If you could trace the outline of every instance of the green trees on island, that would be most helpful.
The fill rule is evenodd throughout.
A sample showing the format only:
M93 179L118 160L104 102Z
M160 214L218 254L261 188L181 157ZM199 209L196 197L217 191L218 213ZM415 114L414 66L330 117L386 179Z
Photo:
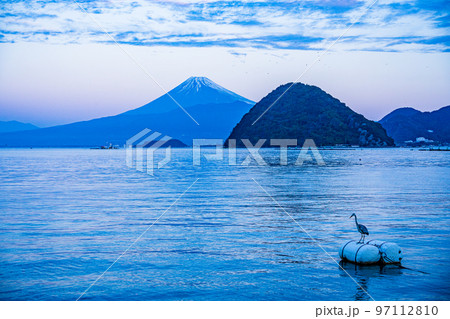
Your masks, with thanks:
M269 146L269 139L297 139L300 146L305 139L313 139L318 146L353 145L371 147L394 146L394 141L386 133L383 127L378 123L368 120L362 115L355 112L338 100L317 87L298 83L289 83L279 87L270 93L259 102L243 117L230 134L229 139L236 139L239 147L243 145L241 139L249 139L253 144L259 139L267 139L265 146ZM290 89L286 91L291 85Z

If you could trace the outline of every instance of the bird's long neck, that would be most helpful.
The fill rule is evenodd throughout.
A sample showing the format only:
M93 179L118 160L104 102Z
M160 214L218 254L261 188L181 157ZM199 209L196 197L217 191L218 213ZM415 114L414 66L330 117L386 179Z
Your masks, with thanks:
M355 223L357 227L358 225L357 216L355 214L354 218L355 216Z

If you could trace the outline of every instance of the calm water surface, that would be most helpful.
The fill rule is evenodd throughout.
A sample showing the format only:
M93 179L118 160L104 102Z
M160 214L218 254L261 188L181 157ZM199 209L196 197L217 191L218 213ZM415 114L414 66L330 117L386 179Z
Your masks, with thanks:
M0 149L0 300L76 300L162 213L167 212L96 283L81 300L370 300L364 289L376 300L450 300L450 152L423 152L404 149L321 151L327 165L279 166L277 150L261 150L269 166L228 166L226 162L202 162L202 166L192 166L191 149L174 149L172 162L151 176L125 167L125 150L37 149ZM338 250L344 241L360 238L353 221L348 219L354 211L371 232L369 238L397 242L403 249L405 270L395 266L356 267L345 263L343 267L358 283L354 282L317 244L321 246L339 263ZM315 240L306 235L285 212L290 214ZM247 156L246 150L238 150L238 164ZM294 162L298 151L291 150L288 162ZM275 200L270 198L255 182L259 183ZM197 179L196 183L181 197L175 201Z

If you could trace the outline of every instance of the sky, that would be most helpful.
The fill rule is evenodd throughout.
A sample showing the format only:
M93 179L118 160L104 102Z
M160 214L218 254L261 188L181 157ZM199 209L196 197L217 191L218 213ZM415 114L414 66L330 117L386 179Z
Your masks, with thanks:
M423 111L431 111L450 104L450 2L443 0L377 0L361 1L357 0L251 1L62 1L55 0L26 1L0 1L0 120L17 120L43 126L62 124L116 114L141 106L163 94L191 76L206 76L217 83L254 101L258 101L281 84L294 81L317 85L369 119L378 120L397 107L410 106Z

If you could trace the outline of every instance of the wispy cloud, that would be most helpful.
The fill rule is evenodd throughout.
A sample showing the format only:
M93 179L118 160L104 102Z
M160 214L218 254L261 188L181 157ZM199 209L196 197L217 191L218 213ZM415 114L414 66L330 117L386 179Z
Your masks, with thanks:
M316 50L325 48L328 42L339 36L361 13L366 2L361 0L348 0L260 1L155 1L137 0L132 2L118 1L84 1L79 2L118 42L136 45L199 46L247 47L285 49L309 49ZM345 36L340 44L335 46L335 50L420 51L449 51L448 35L450 30L449 19L450 9L448 1L402 0L379 0ZM110 41L72 1L45 0L41 1L17 1L0 3L0 42L18 42L25 41L59 43L78 43L97 42L104 43Z

